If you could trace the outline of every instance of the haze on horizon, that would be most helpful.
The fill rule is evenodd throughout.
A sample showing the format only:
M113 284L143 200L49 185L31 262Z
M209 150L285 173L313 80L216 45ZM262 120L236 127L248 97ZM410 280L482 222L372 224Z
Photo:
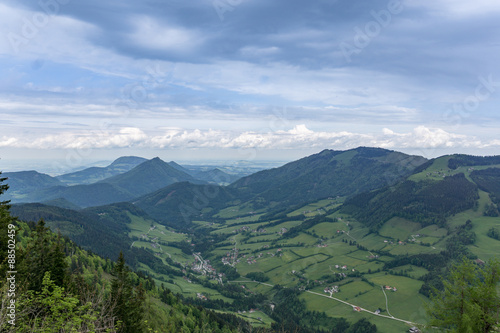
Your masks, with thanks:
M484 155L500 154L499 128L500 70L497 63L500 49L500 3L492 0L445 0L303 1L226 0L168 1L115 1L22 0L0 3L0 166L40 160L78 161L81 166L89 161L112 160L120 156L135 155L150 158L158 156L167 161L240 160L275 160L289 161L327 149L345 150L361 146L381 147L427 157L453 153Z

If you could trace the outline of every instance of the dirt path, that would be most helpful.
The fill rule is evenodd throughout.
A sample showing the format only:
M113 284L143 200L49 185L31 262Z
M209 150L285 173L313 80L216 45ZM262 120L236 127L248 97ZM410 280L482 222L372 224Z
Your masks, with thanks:
M394 317L390 314L388 306L388 299L383 286L381 286L381 288L385 297L386 303L386 310L390 317L391 316L393 319Z

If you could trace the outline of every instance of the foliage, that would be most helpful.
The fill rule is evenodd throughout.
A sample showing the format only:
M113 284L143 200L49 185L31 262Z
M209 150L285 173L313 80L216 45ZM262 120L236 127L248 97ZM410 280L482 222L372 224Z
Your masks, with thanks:
M448 164L449 169L457 169L458 167L465 166L491 165L500 164L500 156L475 156L458 154L449 159Z
M490 197L495 204L500 204L500 168L489 168L482 170L477 170L473 171L470 175L471 179L477 184L480 189L489 193L490 193Z
M231 187L239 189L241 200L261 199L267 202L278 202L288 206L329 197L342 196L349 196L378 188L388 184L392 184L410 174L415 167L426 161L422 158L403 154L383 149L362 147L347 151L341 151L325 150L321 152L287 164L279 168L262 171L241 179L232 184Z
M500 300L496 286L500 281L500 262L496 261L492 261L483 267L476 265L471 261L467 259L463 259L462 261L454 264L450 270L449 274L443 281L444 290L440 291L435 289L431 298L432 302L427 309L429 315L432 319L430 325L435 326L455 332L475 332L491 332L499 317L500 313Z
M52 233L41 219L38 224L17 222L17 268L16 283L19 287L16 292L18 302L16 328L7 323L7 309L4 302L8 286L3 279L0 284L0 292L2 299L0 310L0 331L5 332L137 332L202 332L213 333L246 332L253 331L247 322L227 314L217 314L195 306L185 304L176 296L170 294L168 301L172 305L168 305L155 298L158 290L151 278L128 270L122 254L116 264L84 251L69 240ZM5 222L13 222L6 203L1 203L0 210L3 229ZM0 193L8 187L1 185Z
M269 279L269 277L265 274L262 272L253 272L246 274L246 277L253 280L261 282L267 282Z
M0 201L0 263L0 276L5 276L6 266L5 266L8 256L8 235L7 231L8 229L8 225L12 223L13 219L10 215L8 210L10 206L8 201ZM10 187L6 184L1 184L7 179L1 176L2 173L0 171L0 196Z
M498 210L496 206L497 205L491 204L485 206L484 216L494 217L498 217L500 215Z
M500 231L496 228L493 227L488 230L487 235L488 236L494 239L499 240L500 240Z
M236 198L237 192L233 189L215 185L199 185L186 182L178 182L137 199L134 203L142 209L147 212L150 216L163 223L181 229L189 228L193 219L206 218L206 216L201 212L205 209L223 208Z
M376 325L370 323L366 318L363 318L351 326L347 332L348 333L376 333L377 329Z
M130 203L121 203L91 208L79 211L33 203L34 204L13 205L11 212L23 221L36 221L42 219L54 229L60 229L61 234L70 238L85 249L90 250L106 258L117 258L123 249L128 264L135 268L142 262L151 265L161 263L161 260L151 253L140 248L131 247L132 242L126 234L129 230L128 225L130 218L128 214L144 217L148 216L141 210Z
M444 225L446 217L473 207L478 197L476 185L468 181L462 173L447 177L440 181L421 182L405 181L393 187L359 195L347 201L341 211L350 214L374 230L378 230L384 223L393 217L398 216L416 222L420 222L423 226L433 224Z
M115 278L112 283L111 294L111 299L113 304L116 304L113 311L117 319L122 325L119 330L120 332L129 333L140 332L144 329L143 322L144 312L145 292L141 285L134 288L131 281L128 267L126 267L123 253L121 253L114 268L114 272Z
M49 272L46 272L43 278L41 292L36 292L29 290L19 299L18 312L22 314L16 319L16 331L19 332L73 332L95 332L99 315L92 307L91 303L82 304L77 297L67 292L63 287L59 286L52 280Z

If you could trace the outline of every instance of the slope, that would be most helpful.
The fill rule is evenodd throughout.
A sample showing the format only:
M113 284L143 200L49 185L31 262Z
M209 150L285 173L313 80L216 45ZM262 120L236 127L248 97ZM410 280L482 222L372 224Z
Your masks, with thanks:
M207 217L218 211L221 207L225 207L237 199L238 192L234 189L213 185L204 185L192 184L188 182L179 182L171 185L137 199L133 203L145 211L152 217L162 222L182 229L190 227L192 219Z
M122 256L115 262L100 257L89 251L83 250L74 243L47 230L41 222L36 225L31 223L15 222L18 233L17 237L16 282L23 288L16 288L16 319L9 318L6 310L0 312L0 331L7 332L49 331L100 332L202 332L211 333L251 331L270 332L266 330L253 330L247 322L232 315L217 313L183 302L181 298L162 286L156 284L152 278L141 273L132 271L124 265ZM4 280L0 284L1 296L7 298L7 285ZM5 273L6 265L2 262L0 270ZM32 255L20 255L27 252Z
M444 226L448 217L475 207L477 208L479 196L479 189L487 193L493 201L498 203L497 199L500 194L500 156L479 157L466 155L447 155L431 160L417 168L406 180L395 185L377 191L364 193L347 200L344 205L342 211L350 214L376 231L386 222L394 217L399 217L426 225L435 224Z
M132 156L125 156L117 159L109 165L105 167L92 167L79 171L55 177L64 184L71 185L90 184L128 171L147 160L144 158Z
M155 158L144 162L127 172L101 181L98 183L105 184L109 184L127 191L137 197L150 193L177 182L189 181L190 182L199 184L204 182L198 180L186 173L176 169L157 157Z
M64 184L57 179L48 175L34 171L22 171L20 172L11 172L3 173L2 176L8 178L7 182L10 188L8 192L4 195L6 200L12 200L12 202L21 202L32 192L38 190L55 186L64 186Z
M127 201L133 199L134 195L127 191L111 184L103 183L90 184L90 185L58 186L36 191L25 196L24 200L21 202L44 202L62 198L71 203L80 207L86 208L85 207L105 205L113 203Z
M275 201L291 205L328 197L343 196L350 196L390 184L406 177L418 166L424 163L426 159L384 149L360 147L349 151L339 151L325 150L319 153L299 160L274 169L262 171L241 179L230 185L239 190L245 199L251 199L257 197L263 198L267 202Z
M378 230L384 223L395 217L404 218L411 221L420 223L424 226L435 224L443 228L447 217L472 208L478 198L477 185L467 180L464 174L460 173L452 176L448 176L439 181L424 181L416 182L408 180L391 187L376 191L362 194L350 199L345 202L342 212L351 215L374 230Z
M89 208L81 211L77 211L36 203L15 205L11 206L11 213L23 221L36 221L43 219L54 232L58 232L74 241L83 248L108 258L117 258L121 250L125 253L129 264L136 268L139 262L150 262L153 258L152 254L131 247L132 242L127 235L132 215L149 219L147 215L132 204L122 203L105 206Z

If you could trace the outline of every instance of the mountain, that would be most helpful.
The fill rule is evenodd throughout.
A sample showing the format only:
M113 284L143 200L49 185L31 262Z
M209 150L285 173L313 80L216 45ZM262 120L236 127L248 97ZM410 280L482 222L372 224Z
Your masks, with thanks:
M56 198L58 199L54 199L43 201L40 203L49 206L53 206L61 208L76 210L80 210L82 208L81 207L75 204L70 202L67 200L63 198Z
M49 188L36 191L27 196L22 202L44 202L56 199L64 199L69 202L80 207L85 207L105 205L119 202L128 201L134 198L134 195L125 190L108 183L96 183L94 184L86 185L62 186L51 187Z
M500 196L500 158L448 155L430 160L387 150L361 147L347 151L327 150L277 168L257 173L226 186L177 182L124 203L82 209L76 212L38 204L15 206L15 215L34 219L43 217L51 227L106 256L113 256L122 249L131 264L195 304L219 311L237 313L250 321L253 315L261 318L255 325L276 325L292 318L298 324L325 331L333 329L332 320L346 326L339 332L350 332L348 326L360 319L356 307L382 315L369 315L369 320L383 332L408 331L407 322L414 326L429 322L424 306L433 287L439 288L451 262L464 257L474 259L478 265L498 257L500 252L500 229L498 223ZM130 193L121 186L102 182L93 185L104 184ZM153 174L157 171L150 165L141 172ZM65 200L58 199L51 202L68 205ZM345 316L349 322L342 323L340 316ZM297 331L280 326L282 331ZM128 177L130 182L141 173Z
M470 174L470 178L476 183L481 190L488 192L491 199L496 205L500 205L500 168L488 168L481 170L475 170Z
M335 151L327 150L274 169L262 171L241 179L228 186L198 186L181 183L168 187L134 200L136 204L156 219L178 226L188 227L193 219L213 219L217 211L236 203L241 204L250 210L269 209L278 210L310 201L339 196L350 196L390 184L409 175L418 166L426 162L424 158L381 149L359 148L348 151ZM213 177L224 176L215 170L211 173ZM207 191L218 195L203 195Z
M118 257L120 251L124 251L128 259L126 260L132 265L136 265L139 257L146 261L149 256L139 252L135 249L130 249L131 241L127 234L131 222L131 218L139 217L147 220L151 218L137 207L128 203L121 203L104 206L90 208L79 211L37 203L31 203L29 204L16 204L11 207L11 211L12 215L17 216L19 220L26 221L36 221L43 219L46 223L54 232L58 231L64 236L68 237L84 248L105 257L112 258Z
M242 195L242 199L258 198L267 202L281 202L287 204L295 204L329 197L344 196L352 196L356 194L375 189L402 179L411 174L415 168L426 162L425 158L417 156L412 156L397 152L383 149L359 147L355 149L344 151L325 150L321 152L287 164L281 167L262 171L243 178L230 185L231 188L238 189Z
M107 205L119 202L129 201L133 199L155 191L178 181L190 181L194 183L204 183L189 175L175 169L158 158L143 162L129 171L103 180L96 183L80 185L64 186L57 179L57 186L36 189L20 198L15 202L45 202L53 200L63 200L72 204L83 208L87 207ZM118 159L117 166L123 165ZM120 170L117 167L113 170ZM130 158L125 158L126 162ZM138 161L134 157L132 160Z
M196 179L190 175L171 166L157 157L142 163L131 170L125 173L100 181L99 184L110 184L131 194L135 197L138 197L157 190L177 182L182 182L187 181L199 184L204 182Z
M190 174L190 170L189 170L186 168L173 161L171 161L167 163L169 164L169 165L176 169L185 173L186 173Z
M441 181L414 181L408 180L384 189L359 195L346 201L341 211L345 213L349 213L359 221L364 223L375 231L379 229L389 220L396 217L419 223L423 226L435 224L441 227L445 226L447 217L472 208L479 198L477 185L469 181L463 173L447 176Z
M31 254L16 257L16 282L24 287L16 290L16 297L26 301L17 303L22 311L16 313L16 321L1 320L0 325L0 332L34 332L40 327L51 328L44 331L57 332L68 331L69 326L73 332L206 332L255 332L249 323L242 318L224 313L217 313L185 302L182 297L158 282L142 271L133 271L125 265L124 259L131 259L121 252L116 263L95 254L94 249L86 251L71 241L51 231L42 222L36 223L17 222L21 232L16 237L18 242L25 245L26 252ZM161 266L163 261L142 248L140 251L151 256L151 261ZM6 284L2 283L0 287L4 288ZM271 332L267 330L258 332Z
M463 155L446 155L429 161L416 169L413 174L403 181L397 184L374 191L362 193L347 200L341 210L344 213L350 214L359 221L367 225L374 231L378 230L388 221L396 217L419 223L423 226L435 224L444 228L449 217L470 209L477 209L480 201L484 207L486 216L498 216L498 204L500 204L500 156L482 157ZM481 191L485 193L481 199Z
M152 217L166 224L180 228L184 228L189 227L193 218L203 218L204 214L208 217L222 207L230 204L237 199L238 191L233 189L216 185L204 185L194 184L187 182L179 182L171 185L152 193L148 194L133 201L134 204L146 212Z
M22 171L20 172L12 172L2 173L2 177L8 178L6 182L10 187L8 192L4 196L6 200L12 200L13 202L17 202L21 201L34 191L55 186L64 186L64 184L57 179L48 175L34 171Z
M110 177L127 172L138 165L148 160L147 159L133 156L125 156L117 159L107 167L92 167L79 171L58 176L56 178L66 185L72 185L91 184Z

